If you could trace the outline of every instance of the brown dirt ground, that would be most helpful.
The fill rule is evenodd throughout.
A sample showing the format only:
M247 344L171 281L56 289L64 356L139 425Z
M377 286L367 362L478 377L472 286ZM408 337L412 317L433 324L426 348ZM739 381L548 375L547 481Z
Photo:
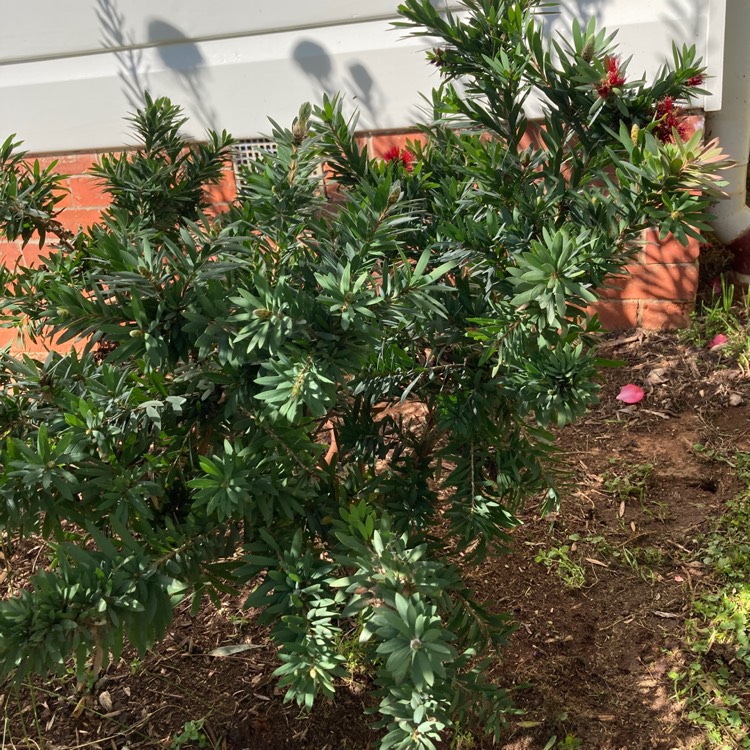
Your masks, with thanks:
M579 737L583 747L601 750L688 749L700 743L701 733L684 720L667 673L680 661L682 626L692 598L711 577L698 558L699 541L740 487L725 465L712 462L693 449L697 443L717 450L750 449L750 409L738 399L749 396L745 374L715 353L699 352L671 334L636 334L607 339L602 355L626 361L625 368L604 370L601 403L574 427L561 431L560 455L571 473L560 513L542 518L531 508L514 534L511 552L466 572L477 592L494 610L509 612L518 625L507 648L499 655L493 676L512 692L515 706L525 713L510 717L507 735L499 746L509 750L542 750L553 735ZM131 655L110 668L82 704L72 679L36 683L33 696L26 687L17 693L8 683L0 687L5 719L0 747L57 750L151 750L168 747L187 721L203 719L210 746L227 750L364 750L377 747L378 737L361 714L367 703L365 678L356 675L339 689L335 706L321 701L310 717L286 703L271 674L275 666L274 649L238 601L229 601L220 611L208 606L194 618L181 609L169 637L141 662ZM564 585L555 569L535 561L540 552L569 545L569 557L585 578L577 589ZM29 540L10 558L11 583L21 581L44 559L43 548ZM643 403L628 408L615 399L621 385L632 381L646 388ZM228 659L207 655L215 646L249 642L255 647ZM647 475L638 486L626 486L625 479L639 469ZM490 748L485 739L461 747ZM9 580L2 581L3 595L7 595Z

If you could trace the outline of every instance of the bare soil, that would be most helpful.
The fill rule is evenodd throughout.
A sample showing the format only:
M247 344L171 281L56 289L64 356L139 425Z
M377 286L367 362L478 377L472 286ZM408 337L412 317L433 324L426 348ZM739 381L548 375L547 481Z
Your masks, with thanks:
M634 334L604 341L602 356L624 360L625 367L604 370L601 403L578 424L559 434L560 458L571 472L559 514L543 518L531 507L514 533L510 552L466 572L476 591L491 609L510 613L517 626L508 647L498 654L493 676L510 691L519 714L509 716L507 734L499 746L512 750L543 750L552 736L580 738L582 748L605 750L684 749L698 747L703 737L684 717L667 674L682 660L683 623L693 597L711 578L699 559L700 541L741 487L726 466L709 459L711 450L750 449L750 411L744 402L749 397L745 373L721 359L723 354L698 351L672 334ZM141 662L131 655L109 668L90 695L82 700L72 677L15 689L8 683L0 687L5 717L1 748L44 747L48 750L148 750L171 747L187 722L202 720L209 747L230 750L364 750L377 747L378 737L362 713L368 704L366 676L356 674L339 689L335 705L321 701L310 717L286 703L271 674L276 665L274 648L239 601L229 601L219 610L208 606L195 617L180 609L170 636ZM28 540L9 559L2 594L21 583L44 558L44 548ZM645 387L646 399L629 408L615 398L621 386L631 382ZM207 655L216 646L249 642L255 647L227 659ZM549 554L567 547L568 577ZM464 739L460 747L487 748L493 745L480 737ZM183 748L202 747L196 742L185 742Z

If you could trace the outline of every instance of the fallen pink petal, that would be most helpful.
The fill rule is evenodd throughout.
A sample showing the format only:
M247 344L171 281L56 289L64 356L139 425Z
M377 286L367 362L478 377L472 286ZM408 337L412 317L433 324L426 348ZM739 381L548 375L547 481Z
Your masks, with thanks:
M717 334L711 341L708 346L709 350L713 350L725 346L729 341L728 337L724 334Z
M620 392L617 396L616 399L628 404L635 404L641 401L645 396L643 389L636 385L632 384L628 384L623 386Z

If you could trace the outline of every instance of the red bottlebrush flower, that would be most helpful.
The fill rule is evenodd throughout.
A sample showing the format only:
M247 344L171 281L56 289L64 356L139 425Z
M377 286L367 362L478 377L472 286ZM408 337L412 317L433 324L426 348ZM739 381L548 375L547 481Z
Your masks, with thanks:
M654 133L658 139L665 143L673 140L673 129L676 129L681 139L685 140L687 134L687 127L680 117L681 111L675 104L674 100L670 95L656 103L655 116L656 125L654 129Z
M408 171L412 171L413 166L412 165L416 158L413 152L407 149L401 150L400 158L402 163L407 170Z
M388 163L393 162L399 159L400 150L396 145L388 150L383 154L383 160Z
M674 100L671 96L667 96L662 100L656 103L656 114L659 118L664 116L669 113L674 111Z
M666 96L664 99L656 103L655 114L656 119L665 122L674 123L676 119L676 110L674 100L671 96ZM671 126L669 129L671 134Z
M596 87L597 92L601 98L607 98L614 88L622 87L626 80L620 69L620 62L618 56L607 56L605 59L605 64L607 71L606 75Z
M383 160L387 163L392 163L401 162L401 163L407 171L411 172L413 168L413 163L415 159L414 153L407 149L401 149L396 146L394 146L383 154Z
M625 78L621 73L619 67L619 58L615 56L607 57L605 61L607 65L609 83L614 87L622 86L625 82Z
M689 78L687 81L687 86L692 87L698 87L702 85L705 81L705 77L702 73Z

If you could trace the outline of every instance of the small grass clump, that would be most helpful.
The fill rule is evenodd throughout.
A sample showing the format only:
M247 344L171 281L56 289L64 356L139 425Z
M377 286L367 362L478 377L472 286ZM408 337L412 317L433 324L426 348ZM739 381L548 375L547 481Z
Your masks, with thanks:
M726 337L726 341L722 341L716 349L722 358L736 361L745 372L750 368L750 336L747 329L750 324L750 301L747 294L743 294L723 276L714 282L715 287L708 292L709 296L703 303L694 316L693 325L683 333L684 340L701 348L713 348L718 335Z
M605 473L603 487L604 491L619 500L637 499L642 504L645 493L654 472L654 466L649 463L631 465L622 470L615 470ZM610 459L613 465L617 465L617 459Z
M581 589L586 583L586 579L584 569L570 557L571 547L568 545L562 545L541 551L535 558L535 562L543 564L549 570L553 570L557 575L565 586L572 589Z
M683 703L688 719L704 731L707 743L704 748L750 748L750 473L746 470L750 465L750 454L738 454L730 461L749 487L729 507L715 529L704 541L702 560L715 574L718 583L694 600L691 614L686 623L685 641L688 651L685 663L671 673L676 695Z

